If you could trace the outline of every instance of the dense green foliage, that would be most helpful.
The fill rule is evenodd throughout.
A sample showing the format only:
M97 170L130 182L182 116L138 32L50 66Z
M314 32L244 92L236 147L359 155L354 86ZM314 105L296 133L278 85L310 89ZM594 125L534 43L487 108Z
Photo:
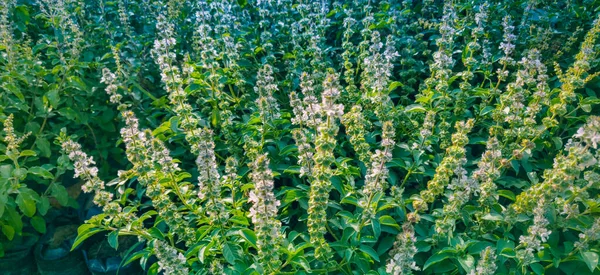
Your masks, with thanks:
M599 97L600 3L596 1L514 1L486 0L422 1L164 0L158 1L0 0L0 121L2 125L0 152L0 257L24 237L45 234L51 212L74 208L86 211L66 189L79 177L81 188L102 211L80 226L74 249L93 236L103 235L116 250L121 236L136 236L139 241L123 258L123 264L138 262L149 274L434 274L599 274L600 232L600 116Z

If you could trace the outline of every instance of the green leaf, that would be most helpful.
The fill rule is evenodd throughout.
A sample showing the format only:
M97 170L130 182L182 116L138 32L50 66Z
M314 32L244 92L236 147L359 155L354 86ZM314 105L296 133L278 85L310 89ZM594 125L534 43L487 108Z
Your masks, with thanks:
M359 250L365 253L371 257L374 260L378 262L380 261L379 257L377 253L372 247L365 245L361 244L359 247Z
M241 236L248 241L249 244L256 248L257 237L256 236L255 232L249 229L242 229L241 231L240 229Z
M31 224L35 230L42 234L46 233L46 221L40 216L34 216L30 221Z
M110 246L116 250L118 249L118 240L119 232L120 231L116 230L108 234L108 242Z
M33 174L40 177L47 179L53 179L54 177L54 175L42 167L36 166L28 169L28 173Z
M280 156L286 156L291 154L292 153L297 152L298 148L297 149L297 145L293 144L292 145L288 145L282 148L279 153Z
M148 251L146 250L141 250L131 254L129 253L134 250L140 245L142 245L142 243L138 243L130 248L126 254L131 256L125 257L124 256L121 266L125 266L136 260L148 255Z
M82 242L94 235L100 232L105 231L105 229L95 227L95 225L89 224L82 224L78 229L78 235L75 240L72 246L71 251L72 251L78 247Z
M292 262L293 263L302 267L305 271L310 273L311 271L310 265L308 261L305 257L301 256L295 256Z
M45 197L41 197L37 204L37 209L39 214L43 216L47 213L50 207L50 204L48 198L44 196Z
M29 150L23 150L25 151L21 151L20 155L19 155L20 157L35 156L37 155L35 151Z
M587 113L591 112L592 108L592 106L588 104L582 104L584 105L580 105L582 110Z
M404 111L407 113L416 112L426 112L426 109L424 107L419 104L413 104L408 106L407 106Z
M482 111L481 109L480 116L484 116L491 112L491 111L495 109L493 106L486 106Z
M516 254L513 248L510 247L506 247L502 249L500 255L501 255L508 258L512 258L516 257Z
M37 138L35 143L37 148L41 151L42 156L47 157L47 158L51 156L50 148L50 144L48 140L44 138Z
M240 254L241 248L237 245L229 243L225 243L223 247L223 255L227 262L228 262L233 265L235 264L236 260L240 258Z
M36 202L32 196L27 192L21 192L17 195L16 202L19 208L24 215L28 217L31 217L35 214L36 210Z
M423 271L424 270L428 268L433 265L443 261L443 260L448 259L451 255L451 254L443 252L442 253L438 253L430 257L429 258L425 263L423 267Z
M585 252L582 252L581 255L582 259L588 266L591 272L595 272L594 271L598 265L599 260L599 256L598 253L589 251Z
M397 223L395 219L388 215L384 215L379 218L379 222L383 225L390 226L396 228L397 230L401 230L401 228Z
M3 219L5 219L10 226L14 228L16 232L20 232L23 228L23 224L21 215L17 212L16 208L12 207L6 207L5 210L5 215Z
M8 198L8 194L0 193L0 217L1 219L3 215L5 210L5 206L7 202ZM0 185L4 184L1 181L0 180Z
M545 274L545 271L544 266L538 263L534 263L530 265L531 269L538 275Z
M68 198L68 193L65 187L59 184L53 184L51 188L51 195L58 201L60 205L65 206L68 204L69 196Z
M482 218L483 220L496 221L500 221L504 220L503 216L497 213L492 213L494 212L486 214Z
M2 232L7 238L10 241L14 238L15 230L12 226L8 225L2 225Z
M58 91L59 90L53 89L44 94L48 101L54 109L57 109L59 105L60 97Z
M378 239L381 234L381 226L378 219L373 218L372 220L371 218L371 223L375 238Z
M158 263L154 263L148 270L148 275L154 275L158 274L158 267L159 269Z
M514 201L516 200L516 196L515 195L512 191L508 190L499 190L498 193L499 195L508 199L512 201Z
M395 81L391 83L390 84L388 88L389 93L390 92L395 90L397 87L401 87L404 86L401 82Z
M204 263L206 258L206 252L210 250L210 249L213 245L213 243L209 243L209 244L203 246L199 249L198 254L198 258L201 263Z
M3 89L4 88L15 95L20 101L24 102L25 100L25 98L23 94L18 87L11 83L7 83L3 85Z
M230 219L231 222L242 225L247 226L249 225L248 219L246 217L235 215L237 216L232 216Z

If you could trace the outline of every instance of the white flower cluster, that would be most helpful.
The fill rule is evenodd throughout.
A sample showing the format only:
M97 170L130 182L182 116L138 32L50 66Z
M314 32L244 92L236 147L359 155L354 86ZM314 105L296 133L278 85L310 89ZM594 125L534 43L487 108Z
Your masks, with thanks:
M13 124L14 118L13 114L11 114L4 120L4 134L5 132L4 141L6 144L6 153L13 153L17 152L20 145L31 133L22 134L19 138L15 133Z
M386 187L387 179L389 175L389 170L386 165L392 158L392 150L395 144L394 138L395 132L394 127L391 121L384 121L382 127L382 138L381 145L382 149L377 149L374 154L371 155L370 163L368 166L368 171L365 177L365 184L363 192L366 196L370 196L375 193L384 191Z
M377 95L387 89L389 80L392 74L393 65L392 62L399 55L394 46L392 37L388 36L385 50L383 54L380 52L383 47L380 35L378 31L374 31L371 35L371 45L369 48L370 55L363 60L364 69L362 79L362 88L368 91L373 91L373 94ZM367 98L373 103L377 103L380 99L377 97L372 98ZM364 95L370 94L369 92Z
M494 250L490 245L480 253L481 258L478 262L476 269L471 271L470 275L492 275L496 273L497 266L495 262L496 260L496 256Z
M517 251L517 256L526 266L534 261L534 253L535 253L544 249L542 244L546 242L551 232L547 227L549 223L545 216L544 217L547 205L543 199L542 199L534 209L534 219L533 224L527 230L529 234L520 236L519 240L520 244Z
M515 47L513 43L517 37L513 33L515 28L512 24L511 17L508 15L503 18L502 27L503 25L503 42L500 43L499 49L503 51L504 55L500 59L500 63L506 70L506 67L513 64L515 60L511 56L514 51ZM498 75L500 79L505 79L508 75L508 71L502 69L498 69Z
M583 126L579 128L577 132L572 136L579 139L589 146L594 149L598 149L598 145L600 142L600 119L589 119L587 123Z
M598 241L600 240L600 218L596 217L598 218L595 218L594 222L591 227L588 228L581 233L579 235L579 241L575 242L575 247L580 250L583 251L589 249L589 244L593 242Z
M447 193L448 201L444 203L441 216L436 220L435 227L436 233L442 235L448 234L451 235L453 231L454 233L456 220L460 218L461 214L460 212L463 206L469 201L472 196L477 194L479 190L477 183L474 179L467 176L467 171L463 167L466 162L466 157L459 160L459 166L455 169L454 174L456 177L452 179L447 188L453 192Z
M258 96L256 103L258 107L263 124L270 124L274 120L279 119L280 116L279 105L277 101L274 97L274 93L278 91L278 88L273 75L273 68L270 64L266 64L258 71L256 85L254 89Z
M153 248L155 254L158 260L158 266L159 264L158 272L162 271L166 274L173 275L189 275L189 269L188 269L185 256L170 245L163 241L155 240Z
M249 215L252 219L257 237L257 243L259 260L265 269L270 270L276 269L280 264L278 256L276 252L281 243L282 239L280 235L281 224L277 217L278 208L280 203L276 198L273 191L274 187L273 174L269 167L269 160L266 154L261 154L256 157L251 164L252 171L251 178L254 184L254 189L250 192L248 200L252 204Z
M214 143L212 140L213 134L210 129L201 129L199 135L199 152L196 161L197 166L200 168L198 178L199 190L198 195L201 200L206 200L205 209L211 218L211 221L226 221L228 217L228 214L225 210L221 197L221 183L214 150Z
M105 190L105 184L98 176L98 168L94 166L95 162L92 157L89 156L81 150L81 145L69 139L62 143L62 150L68 155L69 159L73 162L75 174L75 177L85 180L82 190L87 193L95 192L94 203L102 207L106 207L112 200L113 194Z
M482 154L481 158L477 164L477 169L472 174L472 178L476 181L479 186L479 190L480 194L479 201L482 202L496 201L497 199L496 190L497 188L494 182L501 174L501 168L502 154L498 140L495 136L491 136L488 140L486 146L486 151Z
M390 258L388 263L386 266L386 272L395 275L411 274L415 271L421 270L417 266L414 257L418 251L415 245L416 241L414 234L414 228L409 222L403 226L402 231L397 236L393 248L390 252Z
M103 68L102 73L102 77L100 81L101 83L105 83L107 86L105 90L110 97L110 102L114 104L120 104L122 97L121 95L117 93L118 87L116 83L117 76L113 73L107 68Z

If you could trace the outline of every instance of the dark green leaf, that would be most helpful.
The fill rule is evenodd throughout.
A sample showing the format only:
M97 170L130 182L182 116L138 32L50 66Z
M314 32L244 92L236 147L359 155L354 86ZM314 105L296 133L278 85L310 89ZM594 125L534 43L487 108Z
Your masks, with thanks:
M223 247L223 255L227 262L233 265L236 261L237 258L238 260L241 256L241 248L237 245L230 243L225 243Z
M359 250L365 253L371 257L371 259L372 259L378 262L380 261L379 256L375 250L371 247L366 245L361 244L359 247Z
M51 194L61 205L65 206L67 205L69 200L68 193L65 187L59 184L54 184L52 185L51 190Z
M452 256L450 253L446 253L442 252L443 253L438 253L428 258L423 267L423 271L424 270L435 264L436 264L442 261L451 257Z
M531 269L538 275L545 274L544 269L544 268L541 264L537 263L534 263L530 265Z
M46 234L46 221L40 216L34 216L31 220L30 222L34 229L40 233L44 234L45 232Z
M50 157L51 154L50 149L50 144L48 140L47 139L38 137L35 142L36 146L41 152L43 157Z

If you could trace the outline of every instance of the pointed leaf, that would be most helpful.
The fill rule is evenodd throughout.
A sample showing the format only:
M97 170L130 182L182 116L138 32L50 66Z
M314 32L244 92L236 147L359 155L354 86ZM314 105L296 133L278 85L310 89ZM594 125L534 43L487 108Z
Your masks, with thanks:
M374 260L378 262L380 261L379 256L375 250L371 247L366 245L360 245L359 248L359 250L365 253L371 257Z
M42 234L46 233L46 221L40 216L34 216L30 221L31 224L35 230Z
M597 253L589 251L587 252L583 252L582 251L581 256L583 260L588 266L591 272L595 272L594 271L598 265L599 260L599 256L598 253Z
M41 177L47 179L52 179L54 178L53 174L41 167L37 166L36 167L32 167L28 169L28 173Z

